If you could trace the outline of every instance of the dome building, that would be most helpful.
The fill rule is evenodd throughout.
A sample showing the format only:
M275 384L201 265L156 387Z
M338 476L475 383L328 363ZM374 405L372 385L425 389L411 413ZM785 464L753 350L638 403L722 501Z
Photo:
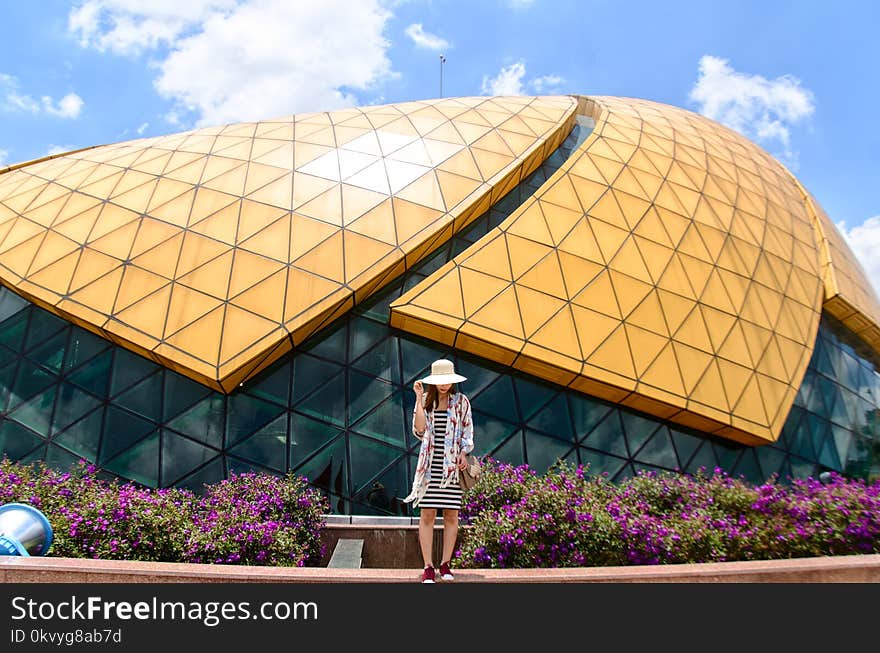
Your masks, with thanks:
M413 384L437 357L452 358L468 380L462 387L474 404L476 452L543 471L559 457L620 480L642 469L694 470L718 466L753 481L813 475L828 469L868 479L880 471L880 303L863 270L820 205L787 169L748 139L700 115L648 101L613 97L545 96L451 98L284 117L90 148L0 169L0 451L14 459L61 465L85 458L113 475L155 487L199 487L239 471L295 472L329 493L334 513L409 515L408 492L419 444L409 434Z

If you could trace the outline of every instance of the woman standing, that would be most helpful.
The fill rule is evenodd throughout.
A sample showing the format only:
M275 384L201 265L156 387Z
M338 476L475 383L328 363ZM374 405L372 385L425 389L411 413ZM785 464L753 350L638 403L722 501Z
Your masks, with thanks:
M430 375L414 383L413 388L416 396L412 430L414 435L422 440L412 490L404 500L420 508L419 539L424 565L421 582L434 584L436 576L432 561L433 530L438 508L443 510L444 527L440 577L444 580L454 580L450 565L458 531L462 492L459 482L458 472L466 467L466 455L474 449L471 409L469 399L453 385L467 379L455 373L452 361L441 359L432 363Z

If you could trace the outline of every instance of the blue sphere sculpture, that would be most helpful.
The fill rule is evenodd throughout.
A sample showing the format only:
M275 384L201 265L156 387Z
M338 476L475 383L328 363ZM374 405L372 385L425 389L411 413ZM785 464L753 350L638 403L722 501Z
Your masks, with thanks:
M41 556L46 554L50 548L53 540L53 533L50 523L42 512L30 505L19 503L9 503L0 507L0 555L21 556Z

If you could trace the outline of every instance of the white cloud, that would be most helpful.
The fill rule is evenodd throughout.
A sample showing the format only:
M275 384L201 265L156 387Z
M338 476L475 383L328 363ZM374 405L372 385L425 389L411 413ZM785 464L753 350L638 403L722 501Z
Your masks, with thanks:
M50 156L64 153L69 152L77 148L73 146L69 145L58 145L50 144L50 145L47 151L43 156Z
M143 122L136 130L136 132L140 135L142 135L147 128L148 128L150 123L148 122Z
M30 95L20 93L18 89L18 80L12 76L0 73L0 109L8 111L24 111L32 113L38 113L42 111L61 118L77 118L85 104L81 97L75 93L69 93L58 101L47 95L42 96L39 102Z
M449 45L448 41L434 34L424 31L422 24L416 23L408 26L405 31L406 35L414 42L417 47L437 51L448 49Z
M524 61L519 61L501 69L495 77L484 75L480 92L485 95L525 95L527 88L531 88L536 94L550 93L554 91L556 87L565 81L560 75L552 74L534 78L526 82L526 67Z
M710 55L704 55L699 61L699 76L689 95L690 99L699 105L699 112L749 137L766 143L777 142L782 144L785 158L796 159L797 154L792 150L790 142L790 127L812 114L815 108L814 97L811 91L802 87L801 80L786 74L769 81L761 75L750 75L735 71L726 60Z
M553 74L536 78L531 80L530 84L536 93L540 94L544 92L549 92L557 87L565 81L561 76Z
M186 112L195 112L199 126L274 117L297 112L334 109L359 103L354 91L368 89L382 79L393 75L387 53L390 44L382 34L392 14L377 0L352 3L345 0L304 0L294 3L284 0L254 0L238 3L227 0L201 0L194 2L163 0L143 6L136 0L91 0L70 14L70 28L84 45L121 52L134 52L167 43L167 56L162 50L155 64L159 76L153 82L159 94L175 103L165 120L181 122Z
M41 98L43 107L46 112L52 115L65 118L76 118L79 114L84 104L82 98L75 93L69 93L56 103L50 96L44 96Z
M0 150L0 166L2 166L6 165L6 160L9 154L7 150L1 149Z
M522 62L517 62L506 67L502 67L498 74L494 77L484 76L482 82L481 93L488 95L523 95L523 78L526 72L525 64Z
M836 225L857 257L868 276L876 292L880 295L880 216L874 216L866 220L860 225L847 229L845 223L841 222Z
M181 126L182 124L179 114L173 110L166 113L163 118L166 122L173 126Z
M93 47L98 50L131 55L163 45L172 44L179 36L194 29L214 12L230 11L236 7L236 0L151 0L147 3L140 0L88 0L71 11L68 18L68 30L76 36L83 47Z

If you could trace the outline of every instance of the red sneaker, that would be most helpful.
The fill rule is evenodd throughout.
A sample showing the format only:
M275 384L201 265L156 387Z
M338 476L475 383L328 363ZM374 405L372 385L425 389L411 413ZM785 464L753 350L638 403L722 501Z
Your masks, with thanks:
M441 579L446 581L450 581L454 580L454 576L452 573L448 562L442 562L440 566L440 575Z
M424 584L431 584L435 583L435 571L433 566L429 565L423 570L421 577L421 582Z

